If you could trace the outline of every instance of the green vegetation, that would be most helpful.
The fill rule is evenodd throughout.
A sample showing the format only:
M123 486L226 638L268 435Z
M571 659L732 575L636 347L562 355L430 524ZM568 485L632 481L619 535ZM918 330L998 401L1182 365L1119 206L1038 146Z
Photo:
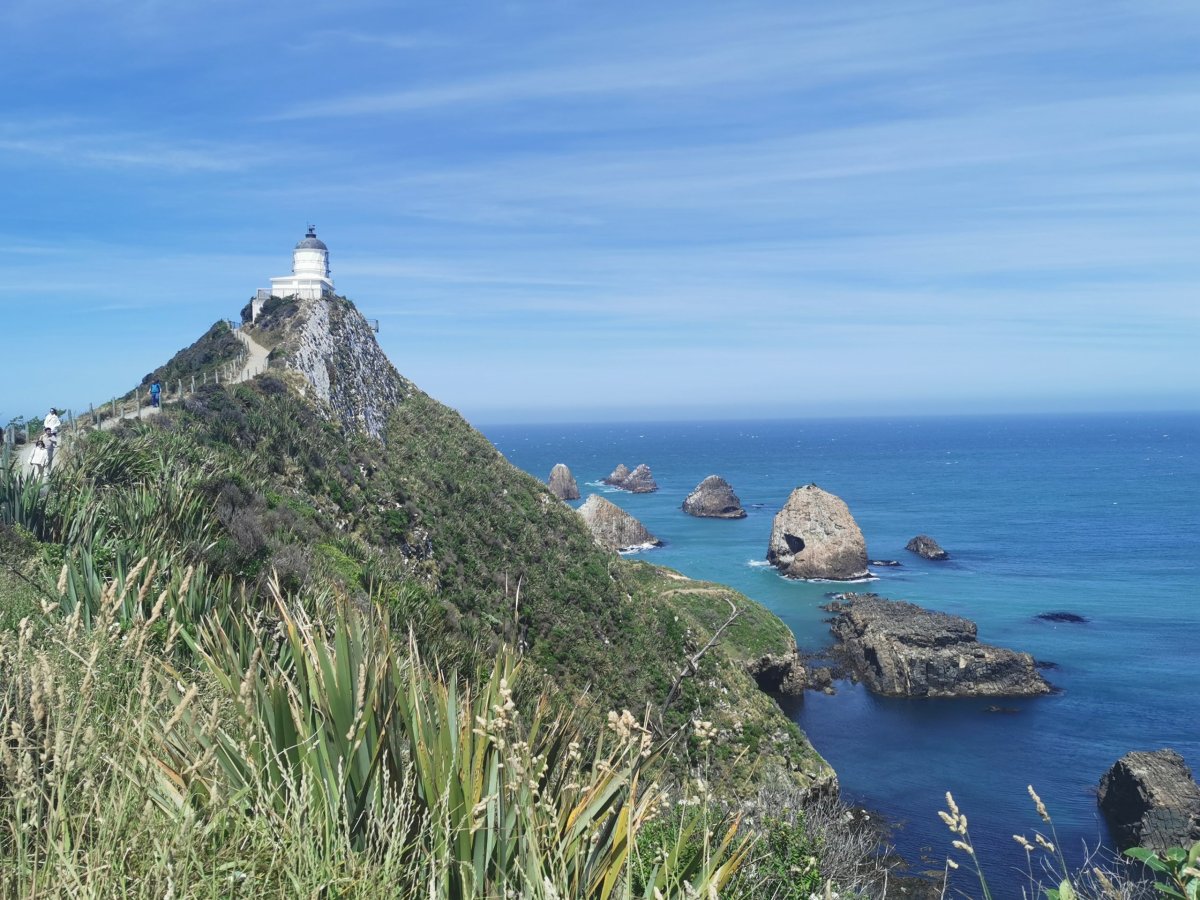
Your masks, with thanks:
M147 374L140 382L140 387L147 387L156 379L167 385L174 385L179 379L189 383L194 376L199 383L206 375L210 378L220 368L238 360L244 353L244 348L225 320L217 322L196 342L177 353L164 365Z

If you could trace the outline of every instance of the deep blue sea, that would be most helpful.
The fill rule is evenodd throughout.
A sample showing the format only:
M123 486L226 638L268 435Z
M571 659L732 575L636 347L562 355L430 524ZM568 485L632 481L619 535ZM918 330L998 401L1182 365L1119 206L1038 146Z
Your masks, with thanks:
M937 816L948 789L969 817L975 845L992 880L1015 885L1013 869L1024 871L1026 857L1010 836L1041 825L1025 789L1032 783L1048 806L1070 862L1082 861L1082 848L1109 840L1096 807L1095 786L1105 770L1127 750L1174 747L1200 772L1200 416L1196 414L1111 415L497 426L482 429L511 462L543 480L557 461L569 465L583 493L604 492L667 543L642 557L695 577L729 584L770 608L792 628L802 649L817 649L831 643L822 604L837 584L788 581L763 564L773 517L794 487L811 481L844 499L865 534L871 558L901 560L902 568L877 570L879 579L856 587L976 620L981 641L1027 651L1058 666L1044 673L1062 693L1029 700L899 700L876 697L844 681L832 697L809 691L790 713L838 773L845 798L879 811L898 824L892 842L918 868L941 868L951 837ZM701 520L682 514L679 503L709 473L728 479L750 514L742 521ZM619 463L650 465L661 490L642 496L613 491L597 483ZM903 549L909 537L929 533L953 556L947 563L928 562ZM1051 624L1034 617L1052 610L1087 616L1087 624ZM995 702L1019 712L987 712Z

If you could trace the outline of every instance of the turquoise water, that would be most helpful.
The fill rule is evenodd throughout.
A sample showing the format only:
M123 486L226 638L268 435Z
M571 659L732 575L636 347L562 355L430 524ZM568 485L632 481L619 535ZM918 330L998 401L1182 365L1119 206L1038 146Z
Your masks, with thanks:
M864 532L872 558L902 561L862 588L975 619L981 640L1026 651L1059 667L1045 673L1062 692L1045 698L1000 701L1018 713L988 713L989 700L883 700L845 681L833 697L808 692L789 712L838 772L846 798L877 809L899 824L893 841L905 857L940 868L951 839L936 814L948 789L969 816L976 847L995 878L1011 882L1010 868L1025 869L1024 855L1010 836L1040 825L1025 789L1032 782L1050 809L1069 860L1082 860L1082 849L1108 840L1095 806L1095 787L1104 770L1127 750L1172 746L1200 771L1200 416L1192 413L1105 416L640 424L499 426L483 429L511 462L544 480L556 461L570 466L585 497L618 462L649 464L661 489L653 495L607 494L667 543L644 557L694 577L728 583L767 606L791 626L802 648L817 649L830 643L821 605L838 585L787 581L763 564L773 516L795 486L812 481L844 499ZM750 514L739 521L700 520L682 514L678 505L703 476L716 473L729 480ZM953 557L946 563L926 562L903 548L917 532L932 534ZM1072 611L1090 619L1087 624L1049 624L1034 617L1047 611Z

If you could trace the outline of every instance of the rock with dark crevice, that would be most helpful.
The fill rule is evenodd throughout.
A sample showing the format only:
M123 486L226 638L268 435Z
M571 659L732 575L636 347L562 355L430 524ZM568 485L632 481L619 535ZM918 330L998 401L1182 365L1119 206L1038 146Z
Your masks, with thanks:
M844 501L812 484L794 489L783 508L775 515L766 559L789 577L812 579L853 580L869 576L865 539Z
M1120 758L1100 779L1098 801L1119 850L1137 846L1159 851L1174 847L1190 847L1193 842L1200 840L1200 789L1182 756L1171 748L1152 751L1133 751Z
M836 613L830 629L840 642L839 651L854 674L873 692L887 696L910 697L1033 696L1050 693L1051 687L1041 676L1032 655L978 642L976 624L962 617L927 610L907 602L889 600L872 594L850 595L826 607Z
M731 519L745 518L747 514L729 483L719 476L712 474L701 481L682 503L683 512L696 517Z
M570 500L579 499L580 494L576 480L568 467L562 463L558 463L552 468L548 480L548 485L551 492L561 500Z
M921 534L914 537L907 543L905 549L929 560L940 561L948 559L950 555L931 536Z

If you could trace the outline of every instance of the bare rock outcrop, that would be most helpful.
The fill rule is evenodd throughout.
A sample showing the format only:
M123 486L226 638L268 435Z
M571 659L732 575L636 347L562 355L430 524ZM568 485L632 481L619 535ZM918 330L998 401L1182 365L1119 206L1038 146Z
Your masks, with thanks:
M906 550L913 552L926 559L938 561L949 559L949 554L932 537L923 534L913 537L906 545Z
M558 463L552 468L548 480L548 485L551 492L561 500L570 500L579 499L580 494L576 480L568 467L562 463Z
M653 535L635 518L600 495L592 494L578 510L597 543L604 548L615 552L660 546L662 542Z
M682 510L692 516L701 517L731 519L744 518L747 514L729 483L719 476L712 474L701 481L682 503Z
M841 643L838 650L848 666L871 691L888 696L915 697L1032 696L1050 693L1051 687L1039 674L1035 660L1030 654L978 643L976 624L962 617L927 610L905 601L894 601L871 594L848 594L828 608L836 614L830 629Z
M416 391L415 386L399 374L378 344L372 327L349 300L337 296L327 296L317 299L294 299L285 304L288 315L278 315L273 323L267 316L252 333L260 337L271 335L266 345L275 347L270 357L270 367L295 370L305 378L315 396L325 403L332 416L348 431L364 432L377 439L383 439L388 419L401 402Z
M648 493L657 491L658 487L648 466L644 464L640 464L631 472L623 463L618 465L608 477L603 479L603 483L634 493Z
M808 675L803 659L797 650L784 654L767 654L746 664L747 672L753 677L760 688L767 693L794 696L802 695L808 684Z
M1160 850L1175 846L1189 847L1200 838L1200 788L1183 758L1174 750L1163 749L1155 751L1133 751L1120 758L1100 779L1098 801L1119 850L1137 846Z
M789 577L852 580L869 576L865 539L844 501L812 484L795 489L774 520L767 556L768 561Z

